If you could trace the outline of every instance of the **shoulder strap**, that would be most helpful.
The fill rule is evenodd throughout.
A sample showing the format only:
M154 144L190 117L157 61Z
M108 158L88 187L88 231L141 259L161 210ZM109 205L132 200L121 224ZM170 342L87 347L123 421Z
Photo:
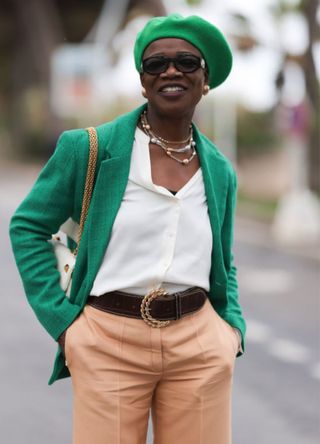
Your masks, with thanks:
M85 129L87 130L89 135L89 157L86 178L80 219L79 230L78 234L77 247L74 253L76 255L79 247L83 231L84 226L88 211L92 194L95 176L98 154L98 141L96 129L94 127L90 127Z

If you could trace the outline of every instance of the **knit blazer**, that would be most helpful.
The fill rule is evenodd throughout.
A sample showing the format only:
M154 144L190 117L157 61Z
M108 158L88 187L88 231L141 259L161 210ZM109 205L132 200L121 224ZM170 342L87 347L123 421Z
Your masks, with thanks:
M141 112L145 109L146 104L111 121L97 127L99 147L98 170L93 194L76 261L70 298L60 288L55 256L50 241L51 237L69 217L79 223L89 151L88 132L83 129L70 130L63 133L58 140L55 152L41 172L31 191L13 215L10 226L11 241L16 261L28 300L40 322L55 341L83 310L109 241L113 224L124 195L129 175L131 154L136 126ZM234 217L236 197L236 175L229 162L205 136L194 125L194 137L202 170L213 238L209 299L213 307L224 320L241 331L243 351L246 326L239 303L237 281L232 251ZM70 375L59 346L49 384L56 380Z

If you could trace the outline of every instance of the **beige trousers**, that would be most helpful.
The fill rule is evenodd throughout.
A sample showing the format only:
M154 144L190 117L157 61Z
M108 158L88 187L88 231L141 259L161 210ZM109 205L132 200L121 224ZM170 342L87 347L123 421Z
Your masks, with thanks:
M177 321L173 321L165 328L155 328L148 326L143 320L110 314L88 306L68 329L66 337L66 356L72 379L74 399L73 426L73 444L145 444L150 408L152 414L154 438L154 444L231 444L231 395L233 371L238 344L237 336L232 327L217 314L207 298L203 307L198 311Z

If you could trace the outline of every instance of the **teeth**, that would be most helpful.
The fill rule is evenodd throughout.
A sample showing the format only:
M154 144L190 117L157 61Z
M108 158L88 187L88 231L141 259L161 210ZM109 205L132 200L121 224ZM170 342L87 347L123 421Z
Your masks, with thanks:
M178 86L171 86L169 87L170 86L163 88L162 91L167 92L183 91L183 88Z

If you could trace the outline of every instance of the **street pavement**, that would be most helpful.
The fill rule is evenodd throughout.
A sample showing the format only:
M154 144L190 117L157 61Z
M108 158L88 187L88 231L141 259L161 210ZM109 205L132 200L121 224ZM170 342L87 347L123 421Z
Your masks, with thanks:
M317 245L289 248L275 244L266 225L238 218L236 230L235 256L238 269L242 304L248 327L245 355L236 360L234 379L233 404L233 444L318 444L320 440L320 333L319 329L320 309L319 295L320 273L319 249ZM56 348L54 343L36 319L24 296L22 286L15 267L8 237L8 224L13 211L30 188L39 170L38 164L19 165L6 162L0 164L0 246L0 276L2 291L2 299L0 347L2 358L0 362L0 444L71 444L72 398L70 379L57 382L51 388L47 384ZM148 444L152 444L152 431L150 426Z

